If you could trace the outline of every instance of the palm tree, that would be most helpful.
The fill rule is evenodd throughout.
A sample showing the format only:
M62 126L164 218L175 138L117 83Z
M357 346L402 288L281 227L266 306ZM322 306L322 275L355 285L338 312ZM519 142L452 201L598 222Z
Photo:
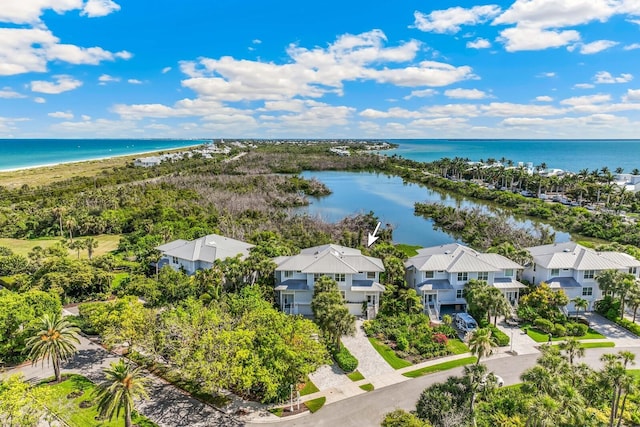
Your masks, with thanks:
M477 358L476 364L479 364L482 357L486 357L492 353L493 342L491 338L491 330L487 328L478 329L472 333L469 343L469 347L471 351Z
M98 247L99 243L96 239L92 237L89 237L84 240L85 249L86 247L88 254L89 261L90 260L92 259L94 249Z
M124 412L125 422L125 427L129 427L132 425L131 414L134 407L134 399L139 398L148 399L148 394L146 390L148 379L143 373L142 368L138 367L133 369L132 365L124 362L121 358L118 362L111 363L110 367L103 370L107 379L96 387L96 396L98 400L98 407L101 416L106 417L111 420L115 414L118 418L122 410Z
M638 309L640 306L640 286L637 282L633 287L630 288L627 294L625 299L627 304L633 309L633 322L635 322Z
M579 357L583 357L585 353L585 349L580 346L580 342L574 337L570 337L563 342L559 345L560 349L564 351L567 358L571 366L575 365L574 364L574 360Z
M477 395L480 389L487 386L489 380L487 377L487 367L483 364L474 364L476 365L464 366L464 378L468 383L471 394L470 399L470 412L473 422L473 426L477 425L475 414L475 404Z
M577 314L579 314L581 308L585 312L589 304L588 300L585 299L580 297L576 297L571 300L574 304Z
M39 359L50 361L53 365L55 377L57 382L61 382L61 370L60 366L61 362L70 359L76 351L76 344L80 343L78 336L79 329L70 325L68 321L62 318L60 314L55 314L51 315L47 313L41 319L40 330L33 336L26 341L26 349L29 349L29 357L32 361L32 364L36 364Z

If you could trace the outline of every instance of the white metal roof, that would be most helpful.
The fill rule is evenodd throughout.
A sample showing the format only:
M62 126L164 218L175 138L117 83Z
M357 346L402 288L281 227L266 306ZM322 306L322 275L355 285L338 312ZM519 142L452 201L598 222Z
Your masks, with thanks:
M282 256L273 259L277 266L275 271L299 271L303 273L337 273L354 274L360 272L384 272L384 267L382 261L377 258L362 255L361 251L356 249L330 244L304 249L298 255L290 256Z
M255 245L215 234L211 234L204 237L190 241L180 239L157 247L164 255L190 261L201 261L213 263L217 259L224 259L238 255L245 257L249 254L249 249Z
M406 267L414 267L420 271L446 271L450 273L465 272L476 272L480 271L495 272L501 271L505 269L522 269L523 267L503 256L498 254L484 254L462 245L456 243L445 245L420 249L417 255L408 259L405 263Z

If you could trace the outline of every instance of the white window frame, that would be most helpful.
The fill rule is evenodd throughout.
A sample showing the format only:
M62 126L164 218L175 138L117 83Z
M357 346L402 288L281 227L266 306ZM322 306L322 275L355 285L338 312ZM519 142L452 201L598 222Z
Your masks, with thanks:
M283 272L283 278L286 279L290 279L294 277L294 271L286 270L284 271Z
M174 256L172 256L172 263L175 264L179 264L178 258Z
M341 282L345 282L346 280L346 274L344 273L335 273L334 275L334 279L335 281L340 283Z
M459 282L464 281L468 281L468 272L458 272L457 275L457 281Z
M460 299L463 298L463 289L457 289L456 292L456 299Z
M552 277L557 276L559 276L560 272L560 269L558 268L553 268L555 269L551 269L550 273Z
M477 274L478 280L487 281L488 281L489 276L489 272L485 271L483 272L478 272Z
M341 294L343 302L344 301L346 301L346 291L344 290L340 290L340 294Z
M433 279L435 276L435 272L430 270L431 271L425 271L425 279Z
M583 274L583 278L586 279L594 279L596 274L595 270L585 270Z
M593 296L593 287L583 287L582 290L582 296Z
M374 272L368 271L370 272L366 272L366 278L369 279L376 279L376 272Z
M504 273L505 277L514 277L514 269L505 269Z

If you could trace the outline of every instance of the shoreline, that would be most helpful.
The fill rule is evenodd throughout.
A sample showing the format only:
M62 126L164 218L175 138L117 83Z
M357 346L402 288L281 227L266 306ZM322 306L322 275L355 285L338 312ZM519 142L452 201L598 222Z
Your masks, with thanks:
M53 163L35 165L4 169L0 169L0 174L5 173L24 171L42 168L48 168L65 165L89 162L101 161L118 158L126 157L139 156L149 154L171 152L194 149L206 144L202 143L201 144L185 146L183 147L167 148L159 150L144 151L140 152L124 154L118 154L111 156L107 156L74 160L64 161Z

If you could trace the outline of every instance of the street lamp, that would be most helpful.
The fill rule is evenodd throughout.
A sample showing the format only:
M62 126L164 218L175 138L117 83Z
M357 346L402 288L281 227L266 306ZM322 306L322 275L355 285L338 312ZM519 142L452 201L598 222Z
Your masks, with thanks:
M510 349L510 353L513 354L513 338L514 334L513 333L514 328L515 327L511 326L511 342L510 340L511 345Z
M290 412L293 412L293 390L294 386L292 383L290 386Z

